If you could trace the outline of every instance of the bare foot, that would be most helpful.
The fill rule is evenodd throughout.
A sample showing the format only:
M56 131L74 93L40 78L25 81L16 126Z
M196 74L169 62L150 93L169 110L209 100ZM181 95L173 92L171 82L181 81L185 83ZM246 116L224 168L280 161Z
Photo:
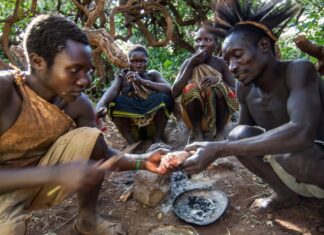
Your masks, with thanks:
M77 220L74 225L74 229L77 234L86 235L125 235L127 234L120 223L108 222L110 221L105 220L101 217L99 216L95 216L95 218L81 221L82 220L78 219Z
M267 198L262 198L256 199L253 203L250 208L250 211L255 214L259 214L268 213L287 207L294 205L299 203L300 201L299 197L297 195L286 197L279 196L276 194L274 194Z

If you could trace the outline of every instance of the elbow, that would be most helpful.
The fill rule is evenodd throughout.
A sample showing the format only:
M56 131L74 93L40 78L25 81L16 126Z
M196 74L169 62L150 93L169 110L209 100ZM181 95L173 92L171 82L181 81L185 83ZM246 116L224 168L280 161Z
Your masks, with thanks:
M164 92L167 94L172 95L172 91L170 86L168 86L165 90Z
M299 129L294 142L296 146L300 146L302 148L307 148L311 147L314 143L316 134L315 130L309 125L303 125L298 128Z
M176 99L180 94L180 93L177 88L173 86L171 89L171 94L174 99Z

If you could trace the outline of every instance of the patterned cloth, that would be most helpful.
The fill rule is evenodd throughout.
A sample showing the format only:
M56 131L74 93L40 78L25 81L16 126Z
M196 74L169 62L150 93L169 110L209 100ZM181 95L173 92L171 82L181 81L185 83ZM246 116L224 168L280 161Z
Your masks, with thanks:
M204 131L211 130L215 135L216 131L216 91L218 91L222 94L226 101L227 106L230 113L231 114L238 110L239 106L237 98L235 92L230 89L228 85L224 82L222 78L222 74L216 70L212 67L206 64L202 64L194 68L191 78L189 82L182 91L181 99L182 109L182 116L184 121L188 128L192 128L192 125L185 107L189 103L196 99L200 101L203 113L202 126ZM201 79L207 76L210 77L214 77L218 78L218 82L209 87L205 88L201 87Z
M151 124L153 119L156 112L163 108L166 116L168 117L172 111L174 104L173 98L168 94L161 92L157 92L146 87L131 80L126 78L127 71L123 70L119 74L119 79L123 79L123 86L119 96L114 99L108 106L108 114L112 119L115 117L119 117L132 118L133 124L140 128Z

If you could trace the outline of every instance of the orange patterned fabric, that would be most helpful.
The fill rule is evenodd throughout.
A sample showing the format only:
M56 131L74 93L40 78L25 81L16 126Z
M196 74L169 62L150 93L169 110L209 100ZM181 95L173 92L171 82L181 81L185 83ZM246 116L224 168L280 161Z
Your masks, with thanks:
M237 98L235 92L231 90L227 84L223 81L222 74L216 70L212 67L206 64L202 64L194 68L191 79L187 85L183 88L181 97L182 111L182 117L184 121L188 128L192 128L192 125L185 107L189 103L196 99L200 101L203 113L203 117L201 125L204 131L212 131L215 135L216 131L216 103L215 105L216 97L216 89L222 94L226 101L227 107L230 114L231 114L238 110L239 106ZM205 88L201 87L201 80L207 76L212 76L217 78L218 82L209 87Z
M0 136L0 167L20 167L36 165L42 156L57 139L72 128L74 124L73 120L56 106L43 99L26 85L23 75L17 72L14 77L18 89L21 95L23 100L21 112L16 121L5 133Z

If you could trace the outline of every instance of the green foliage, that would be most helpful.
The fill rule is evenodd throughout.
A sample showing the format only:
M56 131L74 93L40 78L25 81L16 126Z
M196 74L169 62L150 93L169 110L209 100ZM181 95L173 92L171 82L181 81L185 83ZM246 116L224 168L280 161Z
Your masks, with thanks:
M312 1L299 1L299 3L303 8L303 12L297 21L296 19L289 23L285 31L279 39L279 43L282 59L286 59L288 60L302 58L310 59L313 62L317 61L315 59L300 51L296 46L293 40L297 35L302 34L306 36L310 40L314 43L318 45L324 45L324 2L321 0L314 0Z
M149 53L149 62L150 60L149 67L150 69L154 69L162 73L163 77L167 80L172 84L174 81L181 66L185 59L189 57L189 52L182 49L183 50L174 50L170 45L169 47L163 48L156 48L158 47L148 49Z
M294 20L287 25L287 28L279 39L279 43L282 59L288 59L307 58L315 63L315 59L308 56L297 48L293 40L297 35L302 33L310 40L319 45L324 45L324 4L323 0L295 0L304 8L303 12L298 21ZM149 55L149 69L157 69L172 85L184 60L190 56L190 53L171 44L165 47L148 47ZM60 1L60 12L57 11L59 1L55 0L37 0L37 14L62 14L72 20L76 20L77 10L72 1ZM29 11L32 0L22 0L19 14L26 14L23 19L15 23L11 30L10 39L10 44L19 44L22 40L23 32L33 16ZM114 73L117 69L113 66L107 67L107 74L104 79L95 77L91 87L87 92L94 101L98 100L111 81ZM0 37L1 37L4 24L4 20L11 16L15 7L15 0L2 0L0 11ZM194 18L197 9L189 8L186 1L179 0L175 0L171 2L177 9L181 17L185 21ZM164 27L158 24L164 21L156 16L156 22L152 22L148 16L146 23L156 40L164 40L162 32ZM185 40L192 44L193 42L193 34L198 27L198 24L183 26L176 24L177 29ZM126 37L127 33L125 26L125 18L120 14L115 15L116 33ZM128 41L133 44L141 44L147 47L147 43L142 33L134 27L132 36ZM202 0L200 3L200 8L205 14L207 19L213 19L213 14L209 5L210 1ZM106 17L112 8L117 6L119 1L107 1ZM0 58L5 61L7 60L0 47ZM77 23L82 27L81 18ZM107 23L106 30L110 30Z

